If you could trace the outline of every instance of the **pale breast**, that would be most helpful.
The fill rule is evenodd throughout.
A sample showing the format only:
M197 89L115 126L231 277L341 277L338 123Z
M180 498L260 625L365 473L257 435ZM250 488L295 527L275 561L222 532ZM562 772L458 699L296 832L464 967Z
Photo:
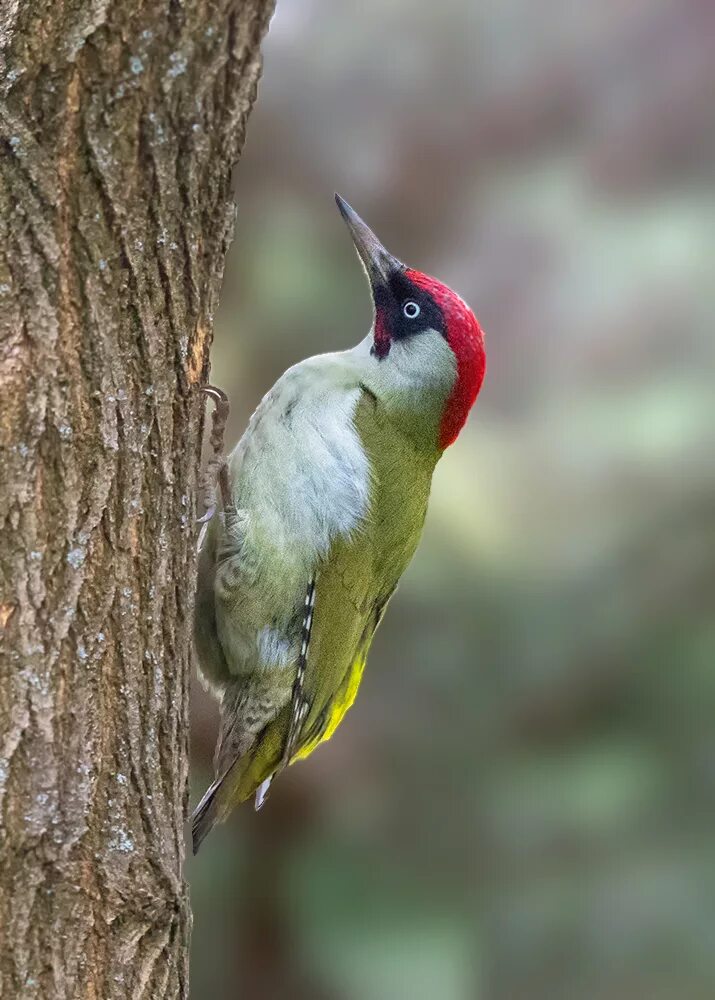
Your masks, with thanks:
M273 668L295 664L299 638L303 602L309 579L337 536L349 536L363 525L369 504L369 462L353 420L361 390L340 382L321 359L310 359L287 372L262 401L229 462L237 519L227 527L221 543L215 586L218 632L231 674L246 673L258 667Z

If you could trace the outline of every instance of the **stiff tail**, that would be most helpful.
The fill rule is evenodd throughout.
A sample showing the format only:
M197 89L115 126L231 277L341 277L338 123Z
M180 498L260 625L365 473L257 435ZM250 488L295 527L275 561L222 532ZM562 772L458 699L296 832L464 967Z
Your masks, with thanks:
M273 778L280 768L279 747L270 738L260 742L254 751L235 760L208 788L192 815L192 831L193 853L197 853L202 842L215 825L225 819L233 806L249 798L255 793L255 807L258 811L264 803ZM287 728L287 718L283 718L282 732ZM287 716L288 706L283 714Z
M192 836L193 854L196 855L204 839L214 826L222 817L219 812L220 806L220 800L219 793L223 782L228 774L224 774L213 782L204 795L192 815Z
M231 779L235 777L232 773L241 761L237 761L221 778L215 780L205 793L192 815L192 840L193 854L196 855L204 839L216 824L224 820L231 807L231 791L234 790ZM256 811L261 809L266 799L272 781L273 775L269 775L255 790L255 807ZM244 793L243 798L248 797Z

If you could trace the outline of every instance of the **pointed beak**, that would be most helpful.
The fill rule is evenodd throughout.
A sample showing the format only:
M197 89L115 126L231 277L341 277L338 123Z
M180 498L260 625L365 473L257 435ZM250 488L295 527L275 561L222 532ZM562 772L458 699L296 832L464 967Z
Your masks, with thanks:
M391 275L404 268L403 264L386 250L372 231L344 199L336 192L335 199L340 212L348 227L354 244L372 287L374 297L378 287L387 285Z

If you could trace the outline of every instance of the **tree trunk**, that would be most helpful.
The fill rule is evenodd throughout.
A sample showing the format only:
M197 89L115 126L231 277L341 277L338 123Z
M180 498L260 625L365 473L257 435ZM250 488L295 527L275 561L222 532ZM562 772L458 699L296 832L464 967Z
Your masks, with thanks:
M230 171L240 151L260 69L259 46L272 10L272 0L3 0L0 12L0 621L0 994L4 999L186 997L190 914L182 870L187 792L187 720L196 505L203 399L197 388L207 375L213 317L234 216Z

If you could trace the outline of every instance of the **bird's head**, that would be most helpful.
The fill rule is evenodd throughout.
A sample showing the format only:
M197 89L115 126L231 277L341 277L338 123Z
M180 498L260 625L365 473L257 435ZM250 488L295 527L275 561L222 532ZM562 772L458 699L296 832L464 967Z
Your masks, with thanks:
M486 368L484 337L476 317L460 296L436 279L406 266L386 250L371 230L343 198L336 194L337 205L348 227L371 286L374 308L371 354L386 371L394 368L396 376L419 391L422 384L432 387L438 403L438 445L442 450L453 443L465 422L482 384Z

